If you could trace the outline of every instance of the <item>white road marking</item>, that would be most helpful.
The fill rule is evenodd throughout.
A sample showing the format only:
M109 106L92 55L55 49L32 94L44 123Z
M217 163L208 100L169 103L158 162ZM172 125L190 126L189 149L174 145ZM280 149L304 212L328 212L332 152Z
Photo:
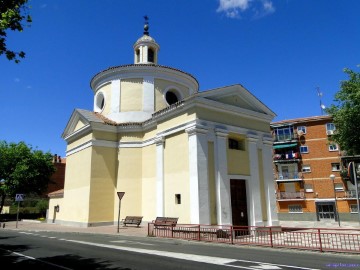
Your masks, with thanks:
M237 268L256 270L257 269L282 269L281 266L291 268L297 269L312 270L319 270L319 269L299 267L295 266L274 264L269 264L261 262L242 260L226 258L217 257L200 255L181 253L154 250L140 249L142 248L122 247L118 246L103 244L99 244L90 242L71 240L65 240L63 241L67 241L82 244L95 246L114 249L128 251L150 255L154 255L185 260L193 261L203 263L213 264ZM259 264L261 268L258 266L245 267L245 266L232 265L229 263L234 263L237 262L241 262L254 263Z
M134 241L122 240L116 240L114 241L109 241L112 243L124 243L137 244L146 245L153 246L154 244L139 242Z

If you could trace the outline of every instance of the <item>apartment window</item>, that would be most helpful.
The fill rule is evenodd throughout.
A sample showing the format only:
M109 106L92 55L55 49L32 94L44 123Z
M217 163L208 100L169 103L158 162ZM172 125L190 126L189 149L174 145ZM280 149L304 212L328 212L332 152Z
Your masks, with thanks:
M338 149L338 148L337 144L329 144L329 151L337 151Z
M332 171L340 171L340 163L331 163L332 169Z
M244 150L244 141L240 140L237 140L235 139L230 138L228 139L229 149L238 150Z
M306 172L304 173L308 172L312 172L311 171L310 165L303 165L302 168L302 172Z
M350 207L350 213L358 213L358 211L357 204L351 204Z
M327 135L332 135L334 133L335 129L336 129L334 124L332 123L327 123L326 126L326 131Z
M305 184L304 187L305 192L313 192L313 185L311 184Z
M283 128L277 128L275 131L276 137L278 141L291 140L293 137L293 127L291 126Z
M175 204L181 204L181 194L175 194Z
M303 209L301 205L289 205L288 207L289 213L303 213Z
M297 127L298 134L306 134L306 127L304 126L301 126Z
M338 191L343 191L344 189L342 183L335 183L334 186L335 190Z
M309 151L308 150L308 146L307 146L303 145L305 146L300 146L300 153L308 153Z

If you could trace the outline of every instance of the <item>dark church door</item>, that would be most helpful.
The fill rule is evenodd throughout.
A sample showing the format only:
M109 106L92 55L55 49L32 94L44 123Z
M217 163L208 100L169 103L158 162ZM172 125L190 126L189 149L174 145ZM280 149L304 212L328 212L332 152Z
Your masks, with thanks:
M247 204L246 191L246 185L245 180L236 180L232 179L230 180L231 192L231 198L232 216L232 220L233 226L248 226Z

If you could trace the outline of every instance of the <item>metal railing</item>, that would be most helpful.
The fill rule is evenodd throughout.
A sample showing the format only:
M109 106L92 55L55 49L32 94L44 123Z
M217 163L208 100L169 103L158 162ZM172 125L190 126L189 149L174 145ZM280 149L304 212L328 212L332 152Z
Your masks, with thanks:
M356 190L347 190L349 191L344 191L344 197L347 198L352 198L356 199ZM360 195L359 193L359 197L360 199Z
M237 245L243 245L262 246L274 248L285 248L313 250L323 252L335 252L360 253L360 229L340 229L318 228L303 228L277 227L237 226L225 226L201 225L179 224L175 226L155 226L154 223L148 223L148 236L157 237L182 239L187 240L202 241L220 243L225 243Z
M298 191L300 192L277 192L277 199L304 199L305 197L305 193L302 191Z
M276 180L291 179L299 179L297 180L301 181L303 180L303 176L302 172L282 172L284 173L279 174L281 173L277 173L275 174L275 178Z

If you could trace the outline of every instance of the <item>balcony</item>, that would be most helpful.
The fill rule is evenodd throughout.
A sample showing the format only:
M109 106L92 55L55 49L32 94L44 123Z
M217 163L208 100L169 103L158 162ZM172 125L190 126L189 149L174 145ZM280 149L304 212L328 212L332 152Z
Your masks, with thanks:
M304 200L305 198L305 196L304 191L300 191L298 192L277 192L277 200Z
M278 173L275 174L275 178L277 182L283 182L298 181L302 181L303 179L302 173L300 172L284 172L280 174Z
M296 134L278 134L274 136L274 142L286 142L297 141L298 139L298 135Z
M344 191L344 198L355 199L356 199L356 190L347 190L349 191ZM360 199L360 194L358 194L359 196Z
M298 152L294 152L292 153L280 153L274 154L273 158L274 162L274 163L289 162L299 162L300 160L300 153Z

